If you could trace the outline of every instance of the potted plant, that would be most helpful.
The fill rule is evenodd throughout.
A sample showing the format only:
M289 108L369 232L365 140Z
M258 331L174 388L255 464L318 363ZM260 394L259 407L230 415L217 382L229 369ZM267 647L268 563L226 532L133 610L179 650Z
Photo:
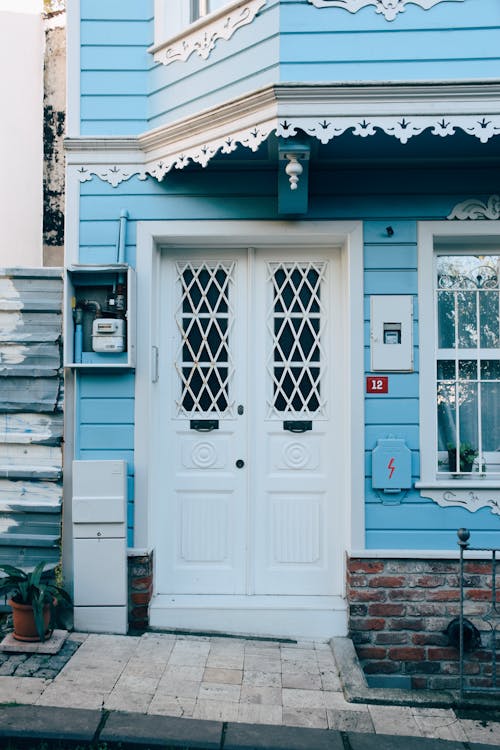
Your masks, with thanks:
M44 641L50 634L50 626L52 611L55 604L62 600L71 603L71 599L65 590L52 581L42 580L42 575L47 562L42 561L30 572L25 572L23 569L8 565L0 565L0 573L4 574L0 579L0 594L11 596L8 602L12 609L14 629L13 637L17 640L29 642L38 641Z
M460 443L459 458L459 468L457 465L457 450L455 444L451 443L447 444L449 468L450 472L471 472L474 461L478 454L478 450L474 448L469 442Z

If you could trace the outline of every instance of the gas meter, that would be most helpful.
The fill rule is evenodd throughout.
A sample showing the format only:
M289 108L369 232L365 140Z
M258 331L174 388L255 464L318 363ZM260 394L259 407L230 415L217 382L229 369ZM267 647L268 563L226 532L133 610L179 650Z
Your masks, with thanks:
M92 348L94 352L105 353L117 353L125 351L125 320L122 318L112 318L96 317L93 322L92 327Z

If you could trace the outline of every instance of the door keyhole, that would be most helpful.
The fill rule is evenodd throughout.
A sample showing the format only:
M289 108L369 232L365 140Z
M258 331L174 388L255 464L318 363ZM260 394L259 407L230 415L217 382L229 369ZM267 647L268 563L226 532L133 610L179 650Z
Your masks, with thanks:
M244 467L245 463L244 460L240 459L236 460L236 467L240 469Z

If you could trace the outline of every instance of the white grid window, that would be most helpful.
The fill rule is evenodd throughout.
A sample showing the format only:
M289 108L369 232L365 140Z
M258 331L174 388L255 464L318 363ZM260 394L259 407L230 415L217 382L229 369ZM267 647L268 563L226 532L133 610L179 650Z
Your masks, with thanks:
M437 478L467 476L474 474L489 477L500 472L500 308L499 273L500 255L476 252L471 248L466 250L437 253L435 259L435 298L437 337L435 370L436 382Z

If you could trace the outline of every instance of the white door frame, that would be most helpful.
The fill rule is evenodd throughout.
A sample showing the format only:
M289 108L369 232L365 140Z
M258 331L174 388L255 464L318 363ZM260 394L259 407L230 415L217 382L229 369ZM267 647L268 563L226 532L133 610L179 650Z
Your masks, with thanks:
M156 480L149 464L154 453L154 442L159 430L156 392L165 376L158 368L157 352L160 345L158 325L158 278L160 259L159 247L177 247L218 248L244 246L336 247L340 249L344 296L342 308L344 338L341 361L347 363L343 373L344 409L341 420L346 437L345 468L338 480L340 494L345 499L340 537L344 551L364 548L364 511L363 326L363 241L361 222L307 221L179 221L139 222L137 228L137 352L135 418L135 548L151 549L155 542L153 500L157 491ZM326 637L335 633L324 630L335 626L340 632L345 626L345 603L342 590L339 595L337 604L328 604L344 610L336 625L328 617L322 622L304 607L304 616L277 623L275 613L268 623L262 613L263 601L255 601L254 606L260 610L257 616L264 632L279 628L274 634ZM244 623L249 621L242 611L241 628L234 619L234 631L245 632ZM203 596L196 602L190 602L191 609L203 607ZM314 632L307 630L316 619L317 628ZM181 621L173 619L172 623L181 628ZM211 624L207 615L206 628Z

